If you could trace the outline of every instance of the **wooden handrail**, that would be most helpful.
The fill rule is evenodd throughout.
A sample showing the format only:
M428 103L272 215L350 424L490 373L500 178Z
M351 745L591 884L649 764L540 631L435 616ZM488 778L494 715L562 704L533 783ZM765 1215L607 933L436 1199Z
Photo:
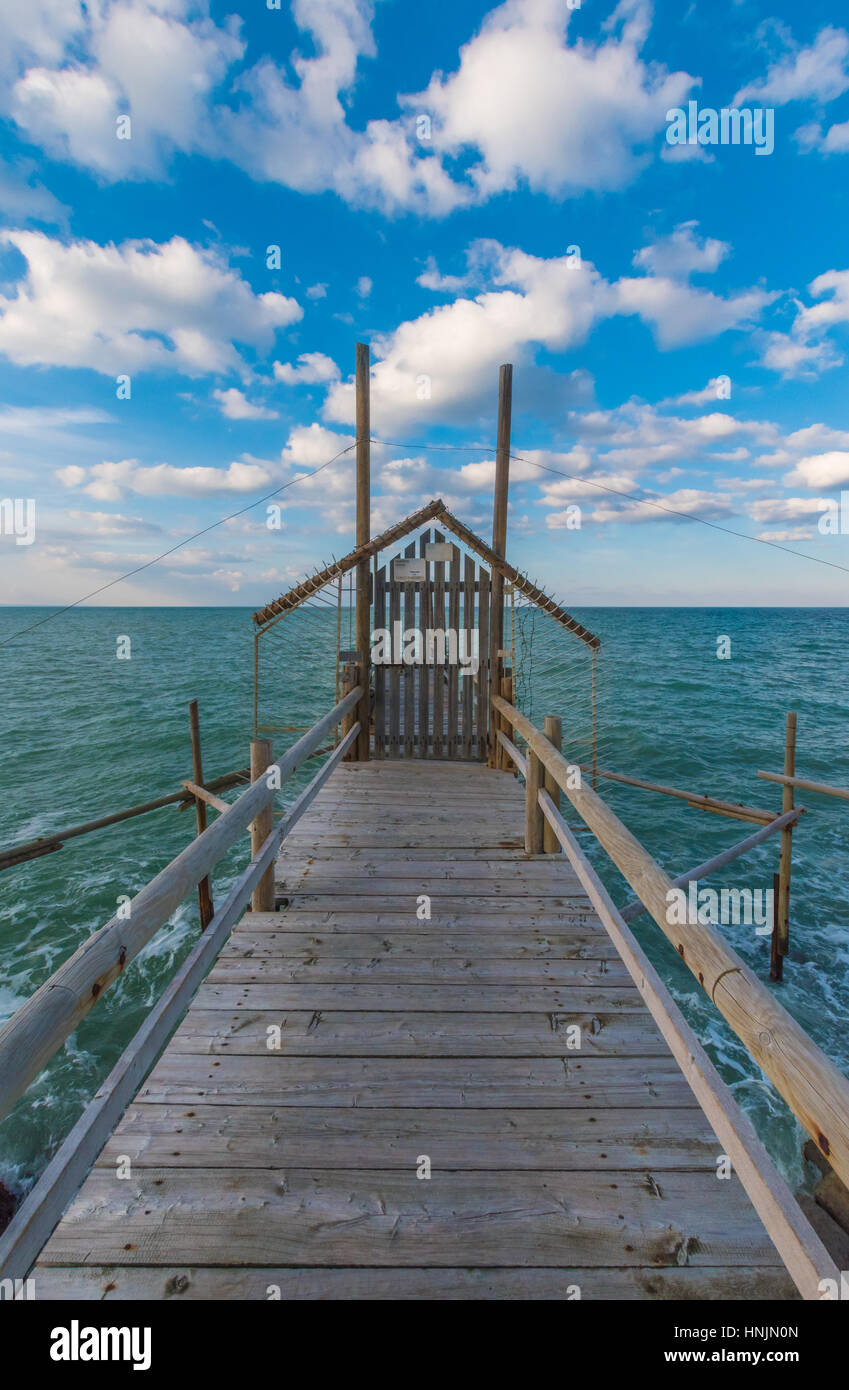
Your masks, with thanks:
M0 1278L25 1278L37 1255L151 1067L171 1031L176 1026L248 902L255 885L275 859L281 843L306 810L359 733L359 725L355 725L297 799L234 884L223 903L155 1005L18 1210L0 1240Z
M671 923L666 919L673 882L601 798L588 786L572 787L566 759L514 706L494 695L492 705L524 739L561 788L741 1041L773 1083L845 1185L849 1185L849 1082L718 933L709 926Z
M753 1126L718 1073L657 972L642 949L547 792L539 792L539 804L621 958L693 1092L803 1298L818 1301L822 1296L822 1279L840 1279L836 1266L758 1137Z
M816 793L849 800L849 789L842 788L797 777L771 773L759 770L757 774L758 778Z
M80 947L0 1029L0 1120L109 986L172 915L186 896L211 870L273 798L274 794L357 702L363 693L358 686L246 789L221 815L126 904L126 916L115 916ZM268 774L275 768L279 771L279 787L270 786Z

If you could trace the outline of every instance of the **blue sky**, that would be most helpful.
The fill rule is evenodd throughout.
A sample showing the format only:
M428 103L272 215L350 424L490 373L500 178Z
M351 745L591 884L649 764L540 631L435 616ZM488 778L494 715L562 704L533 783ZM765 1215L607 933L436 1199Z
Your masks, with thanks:
M100 586L285 483L283 529L269 529L262 504L101 596L107 603L263 603L353 540L353 454L311 479L302 477L352 442L354 341L372 344L372 433L404 447L373 447L374 528L441 494L467 523L489 535L498 363L514 362L514 451L508 548L514 561L571 604L846 604L849 540L818 530L822 510L849 485L846 355L849 348L849 34L834 0L718 0L714 3L512 0L496 9L473 3L330 0L232 5L189 0L0 0L0 398L0 498L35 498L38 530L32 546L0 534L0 600L13 603L64 604ZM774 151L758 155L753 145L669 145L667 112L695 100L700 111L731 106L774 112ZM632 501L623 492L806 553L819 564ZM130 399L119 398L118 378L129 376Z

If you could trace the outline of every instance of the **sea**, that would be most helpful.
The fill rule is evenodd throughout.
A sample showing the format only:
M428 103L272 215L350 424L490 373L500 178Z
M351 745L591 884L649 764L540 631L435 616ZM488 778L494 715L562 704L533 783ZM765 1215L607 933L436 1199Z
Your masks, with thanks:
M254 642L250 611L239 608L78 608L53 616L44 608L0 607L0 849L178 790L191 771L188 704L198 699L205 779L246 767L254 719ZM602 640L597 666L597 748L600 769L778 811L782 788L757 777L758 770L783 770L786 712L797 713L797 774L813 780L849 786L849 609L671 608L575 608L574 615ZM0 1022L12 1014L82 942L187 845L195 832L194 812L168 807L73 840L60 851L0 872ZM847 901L849 802L797 792L807 809L794 833L790 949L782 984L769 984L769 938L742 921L717 928L838 1067L849 1075L849 905ZM198 909L193 894L102 998L0 1126L0 1179L14 1192L25 1192L39 1176L198 936ZM635 933L793 1189L810 1187L814 1175L801 1156L804 1132L654 923L645 914L633 924ZM262 651L263 719L281 729L271 735L282 748L332 706L335 686L336 612L287 619L287 635ZM750 834L755 826L688 807L684 801L599 778L599 793L672 877ZM586 664L572 659L575 639L518 613L517 674L530 718L561 714L565 732L586 717ZM777 835L709 880L710 886L769 890L779 862ZM634 895L599 846L585 833L582 843L620 906ZM214 889L219 899L244 863L244 846L236 846L215 872ZM280 793L283 806L317 769L314 762Z

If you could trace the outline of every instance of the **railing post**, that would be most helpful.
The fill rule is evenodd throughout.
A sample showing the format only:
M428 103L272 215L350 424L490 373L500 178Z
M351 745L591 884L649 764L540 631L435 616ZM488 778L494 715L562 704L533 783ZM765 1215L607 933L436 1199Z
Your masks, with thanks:
M202 787L204 783L199 723L198 700L191 700L189 707L193 771L193 779L196 785ZM214 917L214 907L210 879L207 875L198 885L198 895L201 930L205 930ZM207 827L207 818L206 805L201 798L195 797L197 835L203 834Z
M792 826L788 826L781 833L778 910L777 917L777 950L780 956L787 956L789 949L789 897L791 876ZM796 730L797 716L795 712L788 712L786 716L785 755L784 774L790 777L795 776ZM794 787L784 783L782 795L782 813L794 809Z
M496 741L495 746L495 767L499 770L510 770L512 765L509 757L497 738L498 730L503 729L508 735L512 734L512 729L500 716L496 716L497 722L495 726L493 735ZM500 680L500 696L510 704L514 704L515 684L511 669L507 668L503 673Z
M360 682L362 667L357 664L348 662L343 668L342 685L342 698L349 694ZM357 721L359 713L359 705L342 718L341 735L343 739ZM343 761L357 761L359 753L359 738L354 743L348 753L344 755Z
M274 910L274 879L275 867L273 862L263 875L253 892L251 905L253 912L270 912ZM273 828L273 795L251 824L251 845L252 857L257 855ZM252 783L261 777L273 762L273 752L271 740L265 739L256 739L251 742L250 751L250 773Z
M545 736L558 752L562 752L562 727L561 718L554 716L546 716L544 720L544 732ZM543 852L548 853L560 853L560 843L549 821L543 816L544 827L543 840ZM550 796L557 810L561 810L561 794L559 786L552 773L546 768L544 776L545 789Z
M538 756L529 746L527 750L526 779L525 850L530 856L543 853L544 833L544 815L539 804L539 793L543 784L543 766Z

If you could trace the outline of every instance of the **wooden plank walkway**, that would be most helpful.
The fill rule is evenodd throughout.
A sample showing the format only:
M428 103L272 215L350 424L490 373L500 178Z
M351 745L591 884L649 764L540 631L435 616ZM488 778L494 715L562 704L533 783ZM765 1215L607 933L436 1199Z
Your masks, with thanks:
M480 765L413 761L341 765L286 843L278 865L279 912L245 915L162 1057L44 1250L35 1272L39 1297L268 1298L442 1298L724 1298L793 1298L794 1288L737 1178L717 1179L718 1143L568 863L562 856L526 857L522 848L524 792L512 776ZM431 1178L419 1177L424 1155L430 1159ZM130 1176L119 1176L122 1155L130 1160Z

